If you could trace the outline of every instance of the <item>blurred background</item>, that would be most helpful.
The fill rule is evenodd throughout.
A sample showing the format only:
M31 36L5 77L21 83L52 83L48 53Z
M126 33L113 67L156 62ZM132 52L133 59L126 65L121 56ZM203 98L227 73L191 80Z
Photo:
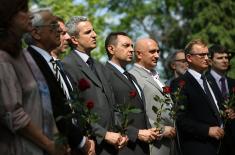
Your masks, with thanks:
M112 31L122 31L126 32L131 36L133 41L135 41L139 38L148 36L158 41L161 49L161 58L156 69L160 72L161 78L166 79L171 76L166 64L167 63L166 59L168 55L178 49L184 49L185 45L192 39L197 38L201 38L209 43L209 46L215 43L225 46L231 53L231 66L227 76L235 78L235 51L235 1L233 0L154 0L31 0L31 8L44 7L50 7L55 15L62 17L66 22L72 15L87 16L92 22L98 37L97 36L98 47L91 53L95 58L102 62L107 60L106 54L104 46L104 41L108 33Z

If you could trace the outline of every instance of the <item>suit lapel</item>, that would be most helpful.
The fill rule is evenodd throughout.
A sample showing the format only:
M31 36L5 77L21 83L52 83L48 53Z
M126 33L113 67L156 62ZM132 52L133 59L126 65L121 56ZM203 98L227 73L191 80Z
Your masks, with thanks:
M135 69L138 73L139 71L140 76L144 77L148 83L149 83L158 89L161 94L164 95L162 91L162 88L158 85L156 81L154 81L154 79L150 76L149 75L145 70L136 66L134 66L133 69Z
M97 85L97 86L102 88L102 85L99 79L98 78L91 70L88 66L82 59L79 55L75 53L75 52L74 50L71 54L71 59L75 60L74 61L74 62L79 69L86 75L87 75L87 77Z
M201 87L200 85L192 75L188 72L187 71L184 75L189 79L190 86L194 87L195 88L189 90L194 90L194 91L199 93L202 94L205 99L211 108L213 112L218 120L219 124L221 121L221 120L219 112L217 108L216 109L216 105L212 105L214 104L210 102L207 96L204 91Z
M121 73L119 72L121 71L119 71L112 65L108 62L107 61L106 65L109 69L113 71L116 76L127 85L129 86L131 90L136 90L136 87L135 89L132 83L130 83L130 81ZM134 82L137 84L141 92L142 97L144 97L143 93L140 86L138 84L136 80ZM144 98L142 99L137 91L138 97L138 99L142 101L140 102L143 102ZM133 79L135 79L134 77Z

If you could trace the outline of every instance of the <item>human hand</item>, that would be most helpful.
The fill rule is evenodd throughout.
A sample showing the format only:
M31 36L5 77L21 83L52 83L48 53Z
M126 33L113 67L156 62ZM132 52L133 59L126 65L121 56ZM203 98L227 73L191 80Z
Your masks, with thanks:
M129 140L127 136L125 135L126 136L121 136L121 138L119 138L118 145L117 144L117 149L119 149L119 150L126 146L128 142L128 140Z
M209 130L208 136L209 134L209 136L217 139L217 140L221 139L224 135L224 130L222 128L215 126L214 127L210 127Z
M115 146L118 146L120 139L122 142L122 137L120 133L110 132L106 132L105 138L104 138L106 141L108 143Z
M225 110L226 114L226 116L230 119L235 119L235 113L233 109L231 108Z
M176 134L176 131L174 127L168 126L166 126L164 127L163 136L169 138L174 138Z
M138 137L139 140L149 143L153 141L158 138L159 134L159 132L155 132L155 130L153 129L146 129L142 130L139 130Z

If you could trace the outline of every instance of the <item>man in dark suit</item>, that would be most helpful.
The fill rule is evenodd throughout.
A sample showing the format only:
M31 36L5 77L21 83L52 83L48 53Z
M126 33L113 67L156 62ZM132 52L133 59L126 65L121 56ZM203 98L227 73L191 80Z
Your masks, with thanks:
M110 75L108 77L110 84L113 88L115 96L116 106L129 103L135 107L141 110L141 113L134 114L132 113L129 114L129 119L131 123L127 128L127 133L129 140L127 147L121 150L119 154L128 155L145 155L149 154L149 147L148 143L156 139L158 135L154 128L148 129L150 126L146 113L145 107L144 96L141 89L133 75L132 75L125 70L126 65L131 62L133 53L133 44L131 40L126 33L120 32L110 33L106 39L105 43L105 47L109 58L109 62L105 63ZM132 91L136 92L136 96L129 96Z
M226 73L228 69L229 65L229 55L226 48L222 46L218 45L214 45L209 48L210 60L209 58L210 69L207 73L207 78L213 90L218 101L224 104L224 101L230 96L234 93L232 90L235 86L235 80L226 76ZM225 136L222 142L222 146L220 154L222 155L225 154L235 154L235 147L234 149L235 143L235 121L233 120L228 120L228 121L225 126ZM234 117L234 113L230 113L234 110L230 109L226 109L226 111L231 119L232 118Z
M35 61L42 73L46 81L49 88L50 96L51 101L53 109L53 113L56 119L60 116L66 116L72 112L69 106L66 102L70 99L69 92L73 89L71 85L65 85L70 82L67 77L65 80L66 75L63 75L55 70L53 62L55 61L50 54L50 51L54 49L60 45L60 36L61 30L59 27L56 17L47 9L40 9L33 12L33 17L32 21L33 29L30 34L26 34L26 42L30 45L27 49ZM63 118L57 121L56 121L58 130L69 139L68 141L72 150L76 150L78 149L83 150L85 154L93 155L95 154L94 143L93 141L88 139L82 135L80 128L71 120L68 120ZM58 75L60 78L60 80L57 79Z
M123 136L119 133L117 133L112 130L115 122L114 115L114 107L113 109L114 99L113 94L111 88L108 83L105 77L105 70L104 66L100 63L91 58L90 54L92 50L96 47L96 34L90 21L85 17L79 16L75 16L70 19L66 25L68 29L68 32L71 37L71 41L73 50L70 54L63 59L63 62L65 69L71 76L75 82L83 78L87 79L91 87L85 91L81 92L80 95L86 100L92 100L95 104L92 112L93 112L99 115L99 119L97 123L91 124L93 130L95 134L96 146L96 153L104 155L113 154L117 154L117 148L119 149L123 147L127 141L127 137Z
M188 71L183 75L178 78L172 82L172 86L173 90L180 90L180 94L181 98L177 101L175 99L175 103L182 107L177 112L177 117L176 122L179 135L181 151L183 155L216 155L219 149L220 141L223 138L224 134L222 118L220 116L220 103L216 101L215 95L207 81L203 72L208 68L208 51L207 44L200 40L193 40L186 46L185 50L186 60L188 61L189 67ZM186 84L181 85L182 81Z

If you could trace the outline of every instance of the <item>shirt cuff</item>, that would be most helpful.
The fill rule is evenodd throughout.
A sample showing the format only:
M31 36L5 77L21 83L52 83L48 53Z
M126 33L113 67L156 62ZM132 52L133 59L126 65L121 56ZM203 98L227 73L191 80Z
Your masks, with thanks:
M86 137L84 135L83 138L79 145L78 144L78 149L79 149L83 148L86 142Z

